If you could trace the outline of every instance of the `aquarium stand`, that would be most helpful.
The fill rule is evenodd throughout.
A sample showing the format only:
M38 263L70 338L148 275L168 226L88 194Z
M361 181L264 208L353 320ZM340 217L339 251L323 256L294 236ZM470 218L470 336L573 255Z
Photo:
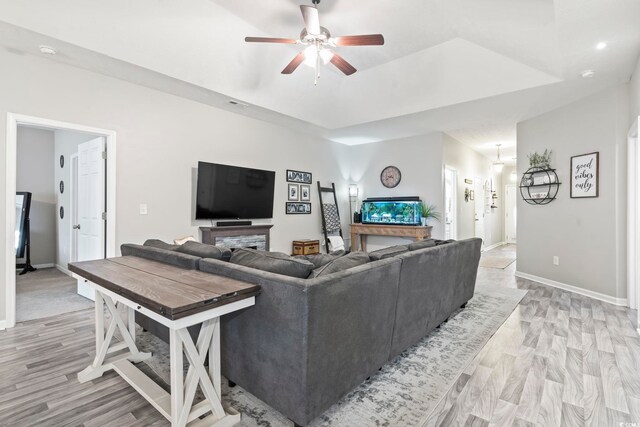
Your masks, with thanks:
M366 224L351 224L351 250L354 251L358 250L358 244L357 237L360 237L360 251L366 251L366 240L368 235L388 236L399 237L409 237L417 241L423 240L431 237L432 226L392 225Z

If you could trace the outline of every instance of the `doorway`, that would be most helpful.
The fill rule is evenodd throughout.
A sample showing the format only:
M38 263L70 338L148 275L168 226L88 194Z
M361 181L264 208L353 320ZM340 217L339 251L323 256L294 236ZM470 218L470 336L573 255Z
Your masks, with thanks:
M457 239L457 207L456 203L457 197L457 171L449 166L445 166L445 189L444 194L445 198L444 203L444 221L445 225L444 236L444 240L453 239Z
M505 242L508 244L516 244L517 236L517 188L515 184L509 184L505 186Z
M472 198L474 203L474 237L482 239L482 248L484 248L485 244L485 183L484 179L480 177L476 177L474 181L474 189Z
M104 209L100 214L101 220L106 212L101 223L103 240L101 256L115 256L115 179L116 173L115 154L116 134L112 131L88 127L80 125L9 113L7 117L7 153L5 170L7 229L7 240L5 250L5 260L6 310L7 318L0 327L14 327L16 320L16 272L15 229L16 213L15 209L18 161L18 128L30 128L53 132L57 131L84 135L84 139L100 139L106 150L99 152L102 158L102 152L108 153L105 157L106 164L103 169L104 174L102 194L92 194L89 199L102 198ZM71 225L72 210L69 205L70 201L70 193L75 190L79 200L84 200L81 190L83 180L79 179L74 186L70 174L61 185L57 175L51 184L56 190L57 196L64 195L69 198L64 206L55 205L55 214L56 228L60 231L61 218L65 218ZM63 231L58 234L61 239L67 239L65 258L56 258L52 264L57 268L45 268L42 272L51 273L55 276L57 272L72 281L73 288L77 290L79 277L70 274L65 266L70 261L72 233ZM50 159L57 165L65 164L66 168L58 166L56 173L63 169L67 171L71 169L73 153ZM77 248L80 254L82 250L80 242L83 236L79 236ZM75 170L79 172L82 168L79 159ZM89 232L96 227L87 227ZM28 273L25 277L35 273Z

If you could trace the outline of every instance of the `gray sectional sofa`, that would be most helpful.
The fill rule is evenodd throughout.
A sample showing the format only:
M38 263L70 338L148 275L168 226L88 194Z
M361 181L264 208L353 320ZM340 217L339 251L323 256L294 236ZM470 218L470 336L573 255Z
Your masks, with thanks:
M262 289L254 307L222 317L222 372L231 381L241 386L299 425L306 425L385 364L419 341L468 301L473 295L480 256L481 239L470 239L461 241L425 241L369 253L370 262L362 263L362 254L355 253L339 257L325 257L319 265L307 259L271 255L281 266L272 268L266 267L246 253L234 255L227 261L228 254L180 252L175 248L166 249L135 245L122 245L122 254L141 256L211 273L259 284ZM166 340L168 335L162 327L149 319L136 318L139 324ZM265 270L270 269L277 271L289 262L294 264L296 277ZM300 277L303 263L309 269L311 278ZM341 263L346 267L357 265L346 269L336 268Z

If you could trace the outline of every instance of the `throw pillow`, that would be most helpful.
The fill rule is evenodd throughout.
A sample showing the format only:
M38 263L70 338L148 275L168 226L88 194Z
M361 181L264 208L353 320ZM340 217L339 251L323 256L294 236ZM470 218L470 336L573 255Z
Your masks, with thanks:
M343 250L342 253L338 254L331 253L332 254L323 254L301 255L297 255L293 258L306 260L310 262L314 265L314 269L322 266L345 254ZM335 251L337 253L340 251Z
M369 255L364 252L351 252L351 253L335 259L321 267L314 269L309 276L309 278L314 278L349 269L369 262Z
M414 242L408 245L408 249L411 251L432 247L436 245L436 243L434 239L425 239L425 240Z
M283 253L260 251L252 249L243 248L233 251L230 262L236 264L274 273L300 278L307 278L315 266L312 263L306 260L295 258Z
M175 250L180 246L178 245L174 245L170 244L158 239L149 239L144 242L143 246L153 247L161 249L170 250Z
M389 258L409 251L408 245L397 245L382 249L369 253L369 256L372 261Z
M188 241L177 248L178 252L184 253L202 258L209 258L227 261L231 258L231 251L226 248L222 248L215 246L198 242Z

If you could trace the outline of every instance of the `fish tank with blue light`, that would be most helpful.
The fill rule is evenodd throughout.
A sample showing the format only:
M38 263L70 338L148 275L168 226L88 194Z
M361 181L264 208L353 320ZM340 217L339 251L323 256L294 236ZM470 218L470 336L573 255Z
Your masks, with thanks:
M396 198L372 198L364 200L362 204L362 224L368 224L401 225L421 225L421 200L417 197L400 197Z

